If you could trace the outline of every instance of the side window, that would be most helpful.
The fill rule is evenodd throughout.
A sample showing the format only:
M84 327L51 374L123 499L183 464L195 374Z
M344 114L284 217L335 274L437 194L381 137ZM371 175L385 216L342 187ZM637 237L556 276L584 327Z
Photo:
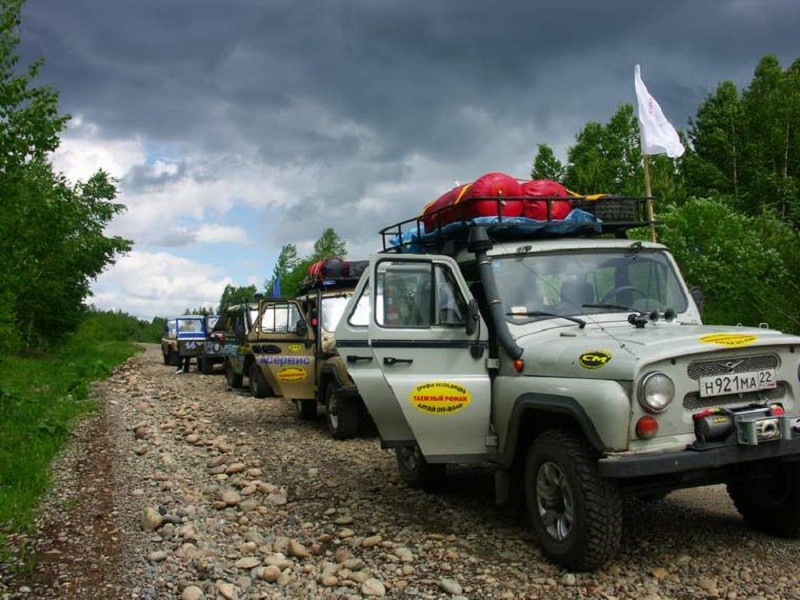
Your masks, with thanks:
M444 326L463 326L467 323L465 317L466 311L466 301L456 283L450 269L442 265L436 265L434 273L435 277L435 294L436 318L434 324Z
M295 304L278 304L276 305L269 305L264 308L261 317L260 328L262 332L267 334L274 333L278 334L285 333L296 333L297 322L301 319L300 313Z
M389 328L411 328L428 327L432 323L433 289L432 265L428 263L394 263L387 261L380 264L378 268L377 291L378 297L376 319L378 325Z
M369 285L367 283L364 287L351 313L348 317L348 323L355 327L366 327L369 325L370 311L371 306L370 301Z

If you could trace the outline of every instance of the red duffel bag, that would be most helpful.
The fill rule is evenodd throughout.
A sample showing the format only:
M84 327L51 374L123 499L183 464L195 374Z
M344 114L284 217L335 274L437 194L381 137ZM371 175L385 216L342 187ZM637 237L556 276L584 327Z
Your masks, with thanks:
M556 181L545 179L526 181L521 184L522 195L526 197L523 210L523 217L544 221L548 220L547 209L547 202L543 200L530 200L529 197L569 197L570 193L565 187ZM571 210L571 200L550 200L551 213L550 220L560 220L565 218Z
M455 187L424 208L422 218L426 231L430 231L438 226L460 220L467 220L482 216L522 216L522 206L520 201L500 202L492 198L503 197L519 197L523 195L521 186L517 180L505 173L492 172L483 175L471 183ZM480 200L474 200L478 198L487 198Z

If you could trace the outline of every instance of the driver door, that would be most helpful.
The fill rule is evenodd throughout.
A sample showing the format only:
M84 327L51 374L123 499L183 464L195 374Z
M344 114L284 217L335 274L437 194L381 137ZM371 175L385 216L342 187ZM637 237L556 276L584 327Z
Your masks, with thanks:
M468 332L467 323L469 301L472 297L454 260L440 256L402 255L388 257L384 255L373 259L370 267L373 307L369 328L369 336L376 365L382 369L395 401L400 408L424 456L431 462L480 461L488 455L486 443L490 425L490 382L486 365L488 354L487 328L476 313L478 325L474 332Z
M252 347L255 363L262 371L267 381L274 392L288 400L314 398L314 343L313 332L309 326L298 302L294 300L263 300L260 305L258 316L254 325L252 337Z

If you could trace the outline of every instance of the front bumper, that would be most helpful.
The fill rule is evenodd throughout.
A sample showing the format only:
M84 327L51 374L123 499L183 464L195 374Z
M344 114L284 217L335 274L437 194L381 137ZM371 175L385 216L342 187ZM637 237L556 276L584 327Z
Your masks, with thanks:
M746 445L730 444L699 449L689 448L676 452L664 452L630 455L615 455L600 459L598 463L599 473L602 477L612 479L623 479L713 469L739 463L768 459L800 460L800 435L794 434L791 439L783 439L754 446Z
M195 357L200 355L203 351L204 341L179 341L179 353L180 357Z

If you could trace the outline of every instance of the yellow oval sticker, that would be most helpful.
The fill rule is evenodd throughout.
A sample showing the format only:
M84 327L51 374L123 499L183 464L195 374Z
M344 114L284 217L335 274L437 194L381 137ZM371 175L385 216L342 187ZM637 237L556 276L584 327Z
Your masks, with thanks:
M612 354L605 350L595 350L591 351L585 352L579 356L579 363L583 368L590 369L599 369L606 365L612 359Z
M289 344L287 348L289 352L300 352L302 349L302 345L298 344Z
M416 386L409 394L409 399L412 405L419 410L428 414L441 415L453 414L464 409L471 401L471 394L467 389L456 383L440 381L434 381Z
M700 338L700 342L719 345L729 347L741 347L749 345L758 340L758 336L750 334L728 333L716 333L706 335Z
M304 380L307 374L306 370L298 367L286 367L277 372L277 378L281 381L289 383L292 382L298 382Z

